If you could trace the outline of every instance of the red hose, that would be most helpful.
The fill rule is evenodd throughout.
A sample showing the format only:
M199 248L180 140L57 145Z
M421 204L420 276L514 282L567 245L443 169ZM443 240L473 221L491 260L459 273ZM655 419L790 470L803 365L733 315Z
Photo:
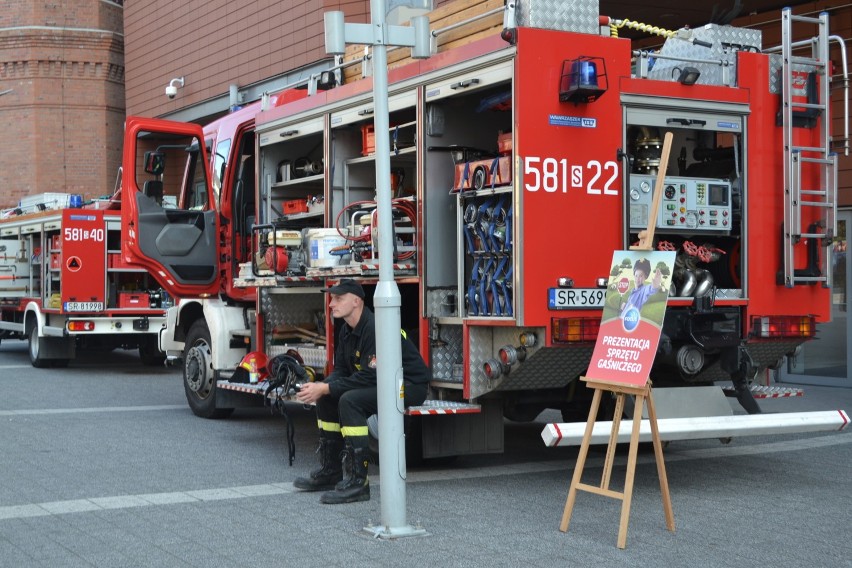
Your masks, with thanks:
M355 242L368 242L371 238L371 234L367 233L359 235L348 236L340 226L340 219L346 212L356 207L361 207L365 205L375 205L377 202L370 200L363 200L350 203L339 212L335 221L335 227L338 233L348 241ZM416 208L414 203L407 199L401 198L392 199L392 208L399 210L410 219L412 226L416 226ZM399 255L399 260L406 260L413 257L416 251L407 251ZM416 246L416 238L414 243Z

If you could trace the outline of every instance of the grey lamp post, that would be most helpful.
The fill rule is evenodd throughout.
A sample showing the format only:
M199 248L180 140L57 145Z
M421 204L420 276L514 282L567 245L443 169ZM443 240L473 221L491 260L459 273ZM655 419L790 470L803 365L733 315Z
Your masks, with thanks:
M390 180L390 151L388 97L387 45L412 47L412 57L423 58L430 56L430 36L428 16L414 16L409 27L386 24L387 7L386 0L371 0L371 24L344 24L344 12L336 11L324 13L326 51L331 54L344 54L346 43L373 45L373 69L375 156L377 191L379 280L374 297L376 321L380 475L382 526L366 527L366 531L380 538L394 538L426 535L425 530L408 525L406 518L406 476L403 423L403 401L400 395L403 384L400 333L400 295L393 273L393 228ZM394 5L431 10L433 0L391 0Z

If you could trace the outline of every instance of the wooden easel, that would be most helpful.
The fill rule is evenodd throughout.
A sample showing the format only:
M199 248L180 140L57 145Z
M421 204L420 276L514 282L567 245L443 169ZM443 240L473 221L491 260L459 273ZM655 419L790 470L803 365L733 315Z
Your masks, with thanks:
M616 384L581 377L594 392L592 404L560 526L561 532L567 532L576 498L576 491L580 490L621 500L622 504L618 540L618 548L625 549L626 542L643 405L646 399L659 480L660 484L667 529L674 532L675 528L672 508L652 394L650 381L646 380L644 386ZM590 442L603 391L616 393L614 417L600 486L587 485L581 481ZM613 491L609 488L625 395L635 396L633 427L630 442L624 492ZM649 213L647 230L639 232L639 245L631 246L631 250L652 250L656 223L673 136L671 132L667 132L664 137L659 169L657 176L652 203Z
M673 533L675 529L673 513L657 423L656 413L651 394L651 385L648 381L645 386L639 387L598 382L582 377L589 387L595 389L590 412L563 514L560 526L561 532L567 532L578 490L622 500L622 505L618 538L618 547L622 549L626 547L627 532L632 494L643 406L646 398L659 479L661 489L667 529ZM581 481L591 437L599 408L603 391L616 393L615 413L600 486L587 485ZM609 489L624 402L625 395L636 396L624 491L619 492Z

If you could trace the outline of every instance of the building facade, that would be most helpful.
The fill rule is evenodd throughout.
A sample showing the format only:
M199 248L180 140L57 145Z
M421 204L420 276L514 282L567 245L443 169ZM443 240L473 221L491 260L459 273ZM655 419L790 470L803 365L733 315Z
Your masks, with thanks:
M125 3L121 0L7 0L0 16L0 126L6 134L0 141L0 208L14 206L22 196L53 192L81 193L86 199L113 193L120 163L123 122L126 115L156 116L203 123L227 111L230 106L258 99L264 93L306 78L333 63L323 46L323 12L341 9L350 23L369 21L370 0L252 0L244 3L227 0L150 0ZM847 40L847 52L852 51L852 6L840 0L824 0L816 2L790 2L798 13L830 12L832 33ZM740 17L731 24L762 29L765 46L780 43L780 11L776 9ZM852 205L852 158L844 157L840 163L840 205ZM467 1L471 10L500 9L504 0L434 0L436 9L452 1ZM842 132L841 116L844 94L838 87L832 92L836 131ZM601 11L623 9L624 4L601 2ZM660 25L668 25L671 14L659 13ZM168 84L176 87L173 99L164 93ZM645 9L648 23L656 23ZM614 17L641 17L618 13Z
M120 0L65 0L57 3L32 0L6 0L0 15L0 129L3 133L0 143L0 208L16 206L22 197L51 192L74 193L92 197L112 193L120 163L123 123L125 117L123 8Z

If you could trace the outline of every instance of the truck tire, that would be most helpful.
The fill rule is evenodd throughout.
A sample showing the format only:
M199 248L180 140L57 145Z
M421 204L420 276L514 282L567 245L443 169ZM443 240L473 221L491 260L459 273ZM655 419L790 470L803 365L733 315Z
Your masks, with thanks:
M28 352L30 361L33 367L38 368L45 368L50 366L50 361L41 356L42 351L41 340L38 335L38 327L33 324L28 336Z
M204 418L214 419L225 418L233 412L233 408L216 408L216 380L212 365L212 349L209 329L204 319L199 319L191 325L187 334L185 346L183 372L185 392L188 404L195 415Z

